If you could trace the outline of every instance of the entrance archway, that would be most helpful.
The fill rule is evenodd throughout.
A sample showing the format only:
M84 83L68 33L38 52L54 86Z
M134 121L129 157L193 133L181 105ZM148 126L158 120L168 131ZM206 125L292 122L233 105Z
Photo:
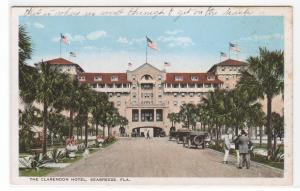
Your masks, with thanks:
M149 131L150 137L160 137L165 136L165 133L162 128L158 127L144 126L146 127L137 127L132 129L132 136L135 137L145 137L147 132L148 131Z

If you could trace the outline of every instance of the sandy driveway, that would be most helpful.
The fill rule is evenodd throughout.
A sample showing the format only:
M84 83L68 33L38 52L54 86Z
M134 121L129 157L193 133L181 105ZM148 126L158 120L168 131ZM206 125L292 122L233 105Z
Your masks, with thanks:
M63 169L48 175L51 176L74 176L78 177L82 176L91 177L93 176L98 177L278 177L282 176L283 171L263 166L252 162L250 170L244 169L241 170L236 168L234 158L230 158L229 164L222 164L222 154L208 149L190 149L184 148L181 144L177 144L173 141L170 141L166 138L157 138L149 140L142 138L125 138L117 140L118 142L102 150L92 154L87 158L79 161Z

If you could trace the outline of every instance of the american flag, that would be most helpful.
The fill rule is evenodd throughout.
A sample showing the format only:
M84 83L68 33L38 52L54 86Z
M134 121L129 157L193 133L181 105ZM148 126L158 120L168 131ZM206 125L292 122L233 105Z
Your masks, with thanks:
M71 57L76 57L77 56L75 52L71 52L69 53Z
M146 36L147 42L148 47L155 50L159 51L159 50L156 45L156 43L151 40L151 39Z
M240 48L238 44L229 43L229 46L231 50L238 52L240 52Z
M65 44L70 44L70 42L67 36L66 36L61 33L61 40L60 38L61 42L63 42Z
M171 66L172 65L168 62L164 62L164 66L167 67Z
M223 52L220 52L220 56L223 57L227 57L227 54Z

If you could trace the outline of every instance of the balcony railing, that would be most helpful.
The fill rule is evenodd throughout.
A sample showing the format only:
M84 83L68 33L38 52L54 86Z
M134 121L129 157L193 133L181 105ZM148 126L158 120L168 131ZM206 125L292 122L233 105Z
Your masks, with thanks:
M109 92L116 93L118 92L123 93L130 93L130 88L103 88L97 87L93 89L99 92L100 92L111 93Z
M173 92L175 93L179 93L184 92L188 93L192 92L196 93L205 92L214 91L215 88L213 87L204 87L200 88L164 88L163 90L164 92L173 93Z

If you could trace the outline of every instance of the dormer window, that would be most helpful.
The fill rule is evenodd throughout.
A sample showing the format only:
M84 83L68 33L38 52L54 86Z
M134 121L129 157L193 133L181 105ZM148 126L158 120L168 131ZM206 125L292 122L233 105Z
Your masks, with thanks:
M102 81L102 77L100 76L95 76L94 79L96 81Z
M207 78L209 80L214 80L216 78L212 75L208 75Z
M79 81L85 81L85 76L80 76L79 79Z
M181 76L175 76L175 81L183 81L183 77Z
M198 77L196 76L192 76L191 79L193 81L198 81Z
M118 81L118 76L112 76L111 79L111 81Z

